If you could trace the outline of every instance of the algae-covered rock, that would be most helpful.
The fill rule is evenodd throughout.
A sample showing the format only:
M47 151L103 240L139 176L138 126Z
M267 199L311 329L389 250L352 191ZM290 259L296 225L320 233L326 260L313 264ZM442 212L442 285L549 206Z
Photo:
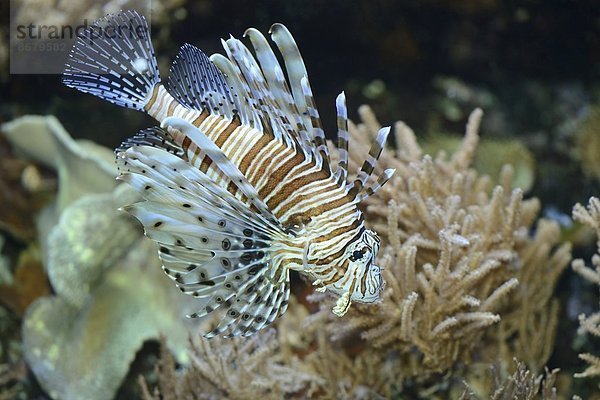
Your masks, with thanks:
M132 190L122 185L117 188L114 193L87 195L76 201L62 213L59 222L52 230L48 238L48 250L47 271L53 287L66 301L77 307L82 306L94 286L107 268L111 267L129 250L131 246L140 236L140 227L130 216L116 210L136 195Z
M596 105L588 110L587 114L580 123L577 136L577 147L581 161L583 171L589 176L593 177L600 181L600 105Z
M67 206L82 195L89 193L100 193L108 191L115 187L116 167L114 161L114 156L111 150L85 140L75 141L54 116L39 116L29 115L1 125L1 131L11 144L16 152L26 158L34 160L57 171L59 179L59 187L57 207L56 211L60 213Z
M164 335L171 350L180 362L186 362L187 337L194 325L184 317L190 298L173 288L169 278L162 272L155 245L144 237L137 221L117 209L136 200L136 194L126 185L116 186L116 170L112 151L87 141L74 141L54 117L27 116L2 125L2 132L11 144L15 153L56 170L58 177L58 191L56 201L44 209L38 217L37 229L45 267L55 295L39 298L28 308L23 321L23 346L27 363L46 392L56 399L110 399L114 396L137 353L145 341Z
M140 227L126 214L117 210L119 206L131 201L133 193L127 186L119 186L111 193L88 194L75 201L61 214L59 223L53 228L48 238L48 254L47 269L56 296L39 299L27 311L23 325L23 335L26 360L45 390L54 398L67 399L111 399L127 373L136 353L147 339L156 339L163 333L171 349L180 361L184 361L188 335L193 325L185 318L184 303L188 297L174 290L170 281L162 271L154 244L142 237Z
M124 258L104 274L102 279L79 308L60 295L38 299L27 312L23 326L24 345L26 360L44 389L55 399L111 399L127 373L136 353L146 340L155 339L164 334L171 350L180 361L185 361L185 350L190 327L177 306L182 294L172 290L170 280L162 272L152 243L142 237Z
M44 208L39 214L36 221L38 236L42 250L42 257L45 262L48 250L46 240L51 230L57 222L62 211L81 196L91 193L105 193L112 190L116 185L115 177L117 172L114 160L114 153L109 149L92 143L86 140L73 140L69 134L54 116L40 116L28 115L0 125L0 131L7 138L16 154L39 163L56 171L58 178L58 190L56 200Z

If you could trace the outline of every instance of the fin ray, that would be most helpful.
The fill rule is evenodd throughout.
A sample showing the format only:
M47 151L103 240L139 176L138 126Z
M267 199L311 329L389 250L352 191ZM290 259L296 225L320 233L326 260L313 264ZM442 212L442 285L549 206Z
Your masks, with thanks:
M232 93L226 80L222 73L201 50L191 44L184 44L180 50L172 64L167 85L168 90L179 102L187 107L201 111L206 109L209 113L220 115L231 120L236 118L241 106Z
M218 167L238 188L247 198L250 203L258 209L260 217L264 218L270 224L277 227L281 227L281 224L273 213L269 209L257 192L253 185L249 183L246 177L241 173L236 165L225 155L221 149L200 130L187 121L183 119L175 117L168 117L162 122L162 126L168 126L177 129L183 133L194 142L197 146L203 150L206 154Z

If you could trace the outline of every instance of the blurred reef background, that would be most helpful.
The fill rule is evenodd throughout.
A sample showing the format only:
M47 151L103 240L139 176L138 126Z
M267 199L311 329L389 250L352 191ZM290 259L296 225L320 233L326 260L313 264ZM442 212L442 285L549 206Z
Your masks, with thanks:
M328 138L335 137L335 96L344 89L352 121L351 161L362 160L378 127L392 125L392 139L380 166L397 168L396 177L366 205L366 220L382 237L381 263L385 268L384 302L376 306L355 306L341 319L330 314L331 301L294 276L292 302L286 315L272 328L247 339L203 341L197 334L199 327L183 317L194 304L168 283L154 250L134 221L116 210L134 196L127 188L117 185L112 149L127 137L155 123L142 113L120 108L62 86L58 75L9 75L9 18L76 25L82 18L95 19L135 1L11 0L0 4L0 399L223 398L571 399L600 399L600 249L600 141L600 8L596 0L471 1L467 0L286 1L180 0L152 1L152 35L163 79L181 44L192 43L207 53L223 52L218 39L241 35L250 26L266 33L273 22L283 22L294 35L304 58Z

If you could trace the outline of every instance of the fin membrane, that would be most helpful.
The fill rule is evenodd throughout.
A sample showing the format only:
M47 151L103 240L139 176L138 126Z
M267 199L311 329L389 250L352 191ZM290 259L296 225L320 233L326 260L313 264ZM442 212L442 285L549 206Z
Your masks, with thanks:
M164 270L184 293L205 299L204 307L190 317L203 317L220 308L224 314L218 326L206 335L209 337L225 333L230 336L249 335L265 327L286 309L289 293L289 273L285 268L279 267L272 262L270 254L273 242L284 233L257 217L257 213L215 183L208 177L172 152L159 146L145 144L148 136L138 135L142 140L130 140L119 149L121 180L131 184L146 200L123 208L138 219L144 227L146 235L157 242Z
M172 64L167 86L168 91L182 104L189 108L201 111L206 109L209 113L218 114L231 120L235 118L241 108L235 96L231 91L223 74L199 48L189 44L184 44Z
M63 74L62 80L65 85L101 98L119 106L143 110L153 89L160 80L157 64L150 36L150 30L144 17L134 11L122 11L99 19L79 36L68 57Z

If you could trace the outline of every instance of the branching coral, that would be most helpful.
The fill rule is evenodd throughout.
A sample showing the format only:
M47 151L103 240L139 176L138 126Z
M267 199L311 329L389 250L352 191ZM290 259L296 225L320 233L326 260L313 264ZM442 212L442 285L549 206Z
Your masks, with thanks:
M497 187L492 187L491 179L470 168L478 141L478 132L482 111L477 109L470 116L462 146L449 159L442 151L435 159L423 154L411 130L401 122L396 124L397 155L383 156L379 168L396 168L396 177L367 202L367 220L383 237L384 250L381 261L387 286L379 306L354 306L345 319L336 319L324 308L310 319L325 326L336 340L359 334L368 347L388 354L393 349L406 367L405 376L450 370L458 361L468 361L475 355L493 360L497 355L499 342L508 342L503 355L509 363L515 355L535 370L541 368L549 357L555 331L557 308L552 296L556 281L570 259L570 247L565 245L555 248L558 241L558 227L550 221L541 221L533 238L529 234L540 206L536 199L523 200L521 189L511 190L512 170L509 165L503 168ZM364 123L351 127L352 143L363 142L350 153L352 163L363 158L362 151L380 127L369 108L359 110ZM492 352L486 352L484 343L494 343ZM486 329L493 324L500 325L494 330Z
M541 371L553 351L558 320L559 307L558 300L552 297L558 280L571 259L571 245L567 243L559 244L560 236L559 228L556 223L545 220L539 220L533 237L515 244L515 248L519 257L516 274L520 283L515 292L501 310L502 320L498 329L494 333L505 360L514 355L524 362L535 372ZM489 352L490 356L495 356L495 350Z
M391 383L395 380L395 366L383 359L379 353L362 353L355 356L348 355L338 344L331 342L325 332L305 327L304 321L309 311L292 297L289 312L276 324L277 332L273 329L249 338L213 339L194 338L192 342L191 365L187 368L178 370L174 361L163 345L160 362L157 367L158 383L152 390L144 379L140 379L145 399L187 399L191 398L208 399L239 399L330 398L375 399L391 396Z
M497 176L505 165L509 164L514 171L513 184L513 188L517 187L522 189L526 192L532 188L535 178L535 159L523 142L517 139L507 140L496 140L484 137L479 140L471 167L477 170L479 174L484 174L492 176ZM459 148L463 139L455 135L445 134L430 133L425 140L419 144L425 154L437 154L439 150L444 150L451 154Z
M255 336L245 339L217 340L193 339L192 364L186 368L177 368L174 360L163 344L157 371L158 381L152 390L146 380L139 377L145 400L172 399L212 399L221 398L234 399L277 398L374 399L397 398L432 399L457 398L464 400L476 400L481 399L556 400L555 382L558 369L539 376L527 369L524 363L514 362L514 373L507 372L507 366L495 362L490 371L489 364L481 365L474 375L465 375L464 379L448 383L447 376L437 375L432 379L422 376L406 381L403 375L405 369L397 358L377 351L364 351L341 346L339 342L331 340L326 332L308 327L303 323L309 311L292 296L290 311L275 325L277 333L270 329L264 336Z
M323 378L301 364L299 359L282 350L284 343L273 328L261 334L248 338L220 339L216 338L210 340L199 337L192 339L191 364L186 370L178 371L174 360L165 349L164 342L160 362L157 367L159 380L156 389L150 390L145 380L140 378L145 399L189 399L193 398L204 399L279 399L295 395L312 395L323 382Z
M503 400L532 400L536 399L547 400L557 400L557 391L555 384L558 373L558 369L550 371L547 368L544 375L537 375L527 369L524 363L516 361L516 368L513 374L507 376L498 365L493 365L491 369L491 375L492 381L489 388L482 393L476 394L476 391L469 387L461 395L460 400L476 400L480 399Z
M512 189L512 168L504 167L497 186L470 167L476 149L481 111L472 113L461 147L449 159L443 152L434 157L423 155L412 131L402 123L396 123L397 154L383 156L379 168L397 168L396 177L366 203L366 221L382 235L381 264L387 284L381 304L353 306L343 319L331 315L331 300L323 294L312 295L320 310L311 315L300 302L293 303L275 331L246 340L194 340L188 368L182 373L166 357L159 371L159 393L166 398L279 398L284 397L363 398L391 397L407 393L416 398L440 398L456 390L459 374L475 359L481 366L498 361L506 367L516 358L524 361L535 375L545 363L553 347L558 307L552 297L556 282L571 257L569 245L558 246L558 226L542 219L531 234L539 205L536 199L524 200L521 189ZM178 300L160 289L157 275L164 279L152 250L137 242L140 232L115 210L127 194L122 188L113 189L112 173L100 151L96 157L89 145L73 142L55 120L30 118L2 127L17 148L20 130L37 126L43 143L59 157L50 158L43 152L28 154L58 169L59 196L47 219L45 259L56 296L37 300L26 313L23 331L27 361L46 390L55 397L76 398L83 389L90 398L100 398L116 390L140 344L173 326L181 327L169 339L185 336L185 330L169 311ZM362 108L363 123L350 129L355 145L351 152L351 165L356 166L380 126L371 112ZM583 329L597 333L599 316L582 318ZM597 358L591 355L582 356L593 364L582 376L598 373ZM102 185L89 188L89 171L96 171ZM103 341L118 323L121 340ZM584 275L600 280L592 270L578 267ZM581 220L599 219L586 214L579 212Z
M573 218L578 221L594 229L598 239L597 244L599 251L592 258L593 268L586 266L583 260L579 259L573 261L572 268L587 280L595 284L600 290L600 200L596 198L591 198L587 209L579 203L573 208ZM600 339L600 311L599 311L587 316L583 314L579 316L580 325L579 334L590 334ZM578 356L589 364L586 370L574 375L581 378L586 377L600 376L600 355L596 355L589 353L585 353Z
M237 341L196 342L192 368L180 372L171 367L168 381L159 381L160 392L173 398L216 397L242 398L271 396L337 398L393 398L401 395L410 398L457 398L464 390L463 379L478 387L477 395L495 398L552 399L555 372L548 374L540 394L541 378L536 375L544 365L553 346L557 307L552 297L556 281L570 259L570 246L558 246L558 226L542 219L531 234L539 207L536 199L524 200L521 189L512 190L512 169L505 166L495 188L490 177L480 176L470 166L478 140L478 128L482 113L478 109L471 116L461 148L449 159L442 153L434 158L423 154L412 131L402 123L396 123L396 141L399 149L395 155L384 155L379 168L396 168L398 174L378 195L368 200L366 216L368 221L382 236L381 266L387 283L381 303L374 305L354 304L342 319L330 313L332 300L324 294L312 294L309 298L319 309L312 315L301 302L292 301L287 314L276 324L277 334L271 333L265 339L252 338L244 346ZM351 163L355 168L380 126L368 108L361 110L363 124L351 127L352 142ZM493 385L481 372L495 362L503 370ZM202 389L185 389L188 381L200 382ZM261 362L249 361L262 345ZM515 357L524 361L511 377ZM463 398L476 398L473 391L466 391ZM240 386L250 387L251 391L237 392ZM284 379L298 383L291 387ZM249 386L253 379L261 385Z

